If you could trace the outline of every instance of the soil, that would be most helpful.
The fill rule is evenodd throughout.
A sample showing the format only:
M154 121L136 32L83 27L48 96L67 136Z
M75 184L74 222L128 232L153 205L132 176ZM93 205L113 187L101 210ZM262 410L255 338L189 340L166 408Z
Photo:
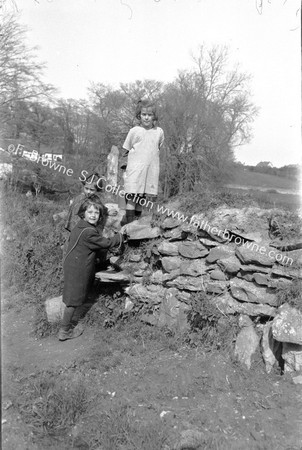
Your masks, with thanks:
M161 422L167 438L164 449L177 448L176 443L180 441L181 432L188 430L199 431L207 438L220 437L212 446L183 446L178 448L251 449L276 449L297 450L302 448L302 398L301 385L295 385L288 375L281 376L277 371L269 375L265 373L261 358L255 360L252 369L248 371L235 363L229 356L217 351L206 352L201 348L193 348L183 345L160 346L144 340L143 336L137 339L137 347L128 352L126 357L116 351L116 347L112 350L119 362L106 369L100 364L101 354L97 354L98 333L114 333L110 330L99 330L88 326L83 335L75 340L59 342L55 335L38 340L33 334L34 308L21 309L13 307L3 310L2 319L3 379L2 446L4 450L92 448L88 446L76 446L72 440L59 445L49 438L46 445L34 440L31 427L24 422L16 400L24 381L36 376L40 371L59 369L65 373L71 370L85 375L102 396L102 407L105 411L120 404L127 404L131 409L131 419L142 427L157 421ZM85 435L85 424L79 424L77 434ZM97 447L101 449L132 449L139 447L124 447ZM89 357L91 349L95 357Z

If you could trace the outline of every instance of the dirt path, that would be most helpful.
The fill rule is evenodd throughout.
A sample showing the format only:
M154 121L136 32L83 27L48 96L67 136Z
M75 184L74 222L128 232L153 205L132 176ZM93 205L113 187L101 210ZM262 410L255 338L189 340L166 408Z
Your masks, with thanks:
M23 378L42 370L52 369L57 366L64 367L68 367L77 358L84 356L91 342L93 335L92 331L88 329L87 332L77 339L64 342L59 342L56 337L52 336L46 339L36 339L33 334L34 308L25 309L21 312L13 309L3 311L1 317L2 343L2 450L17 450L34 449L33 444L27 439L29 438L28 431L22 423L18 414L14 410L11 399L13 398L17 389Z
M101 408L106 409L122 402L131 405L135 419L143 426L153 420L163 417L163 422L169 436L176 436L185 430L199 430L209 436L219 436L225 440L226 445L212 448L233 449L301 450L302 446L302 403L301 386L295 386L289 377L282 377L276 374L268 376L261 370L244 371L234 365L220 353L205 353L199 349L179 348L175 350L168 347L161 349L142 340L143 351L135 353L135 349L124 357L120 353L121 363L106 370L101 369L101 356L90 359L88 349L99 349L95 331L89 327L80 338L62 343L54 337L38 340L32 335L32 325L34 317L33 308L21 313L11 310L5 310L2 316L3 406L3 450L39 450L43 448L32 444L30 431L21 420L15 407L10 403L23 378L40 371L60 367L67 372L70 367L90 377L95 389L103 395ZM85 437L85 423L82 433ZM112 347L113 354L117 347Z

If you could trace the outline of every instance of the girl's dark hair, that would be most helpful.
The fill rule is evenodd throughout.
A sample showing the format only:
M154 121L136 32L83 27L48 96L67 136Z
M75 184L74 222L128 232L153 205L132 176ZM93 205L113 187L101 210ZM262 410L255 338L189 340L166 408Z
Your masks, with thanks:
M155 103L150 100L146 99L144 100L139 100L137 103L135 114L135 116L139 121L141 118L141 112L142 108L151 108L154 116L154 122L158 121L158 116L157 109Z
M81 205L80 207L77 215L82 219L84 219L85 211L91 206L93 206L99 211L100 215L98 220L98 224L102 223L106 223L105 222L108 216L108 210L106 206L105 206L97 195L93 194L87 198Z

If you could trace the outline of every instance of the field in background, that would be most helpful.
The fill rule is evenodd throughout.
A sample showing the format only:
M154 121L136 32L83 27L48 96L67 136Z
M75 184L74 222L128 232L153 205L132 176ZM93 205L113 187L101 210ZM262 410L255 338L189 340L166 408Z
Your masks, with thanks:
M298 180L269 174L254 172L246 170L237 169L232 176L231 183L226 184L225 186L228 192L236 194L248 193L259 205L260 207L267 208L282 208L294 211L301 208L301 185Z

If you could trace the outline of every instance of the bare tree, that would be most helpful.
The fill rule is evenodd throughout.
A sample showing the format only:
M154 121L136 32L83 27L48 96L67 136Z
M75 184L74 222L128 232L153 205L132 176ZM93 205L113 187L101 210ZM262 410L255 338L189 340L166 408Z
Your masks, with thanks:
M54 92L54 88L42 81L42 77L44 65L38 62L33 49L29 49L24 42L26 34L26 29L19 24L13 14L4 14L0 26L0 104L3 120L10 116L20 102L37 99L42 96L48 96Z

